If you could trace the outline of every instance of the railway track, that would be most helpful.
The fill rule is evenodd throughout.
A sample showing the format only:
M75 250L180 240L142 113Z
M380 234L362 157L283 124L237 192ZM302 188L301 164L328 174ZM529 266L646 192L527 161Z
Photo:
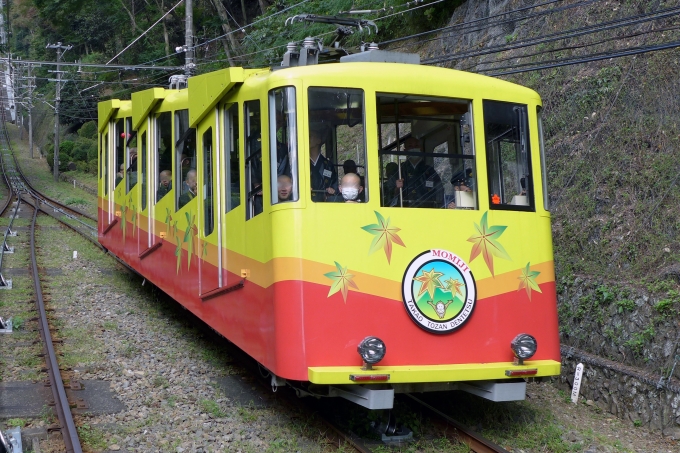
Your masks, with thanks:
M43 348L46 371L49 377L49 386L52 392L54 408L59 424L50 428L60 431L65 451L69 453L82 453L82 449L66 393L48 320L36 256L35 234L36 222L39 211L52 211L51 215L85 236L92 236L92 230L96 238L96 228L77 216L88 218L85 214L78 212L44 196L33 188L24 176L12 154L4 123L0 134L0 149L2 153L2 165L3 177L9 188L9 195L0 215L7 213L13 199L16 199L16 206L3 239L3 253L0 259L0 275L2 271L1 263L6 249L6 239L11 230L12 222L16 218L21 206L31 207L33 211L30 229L30 250L31 272L34 284L34 297L36 306L38 326ZM74 223L64 221L54 212L70 218ZM3 282L7 285L7 279L2 278ZM80 227L73 226L78 223Z

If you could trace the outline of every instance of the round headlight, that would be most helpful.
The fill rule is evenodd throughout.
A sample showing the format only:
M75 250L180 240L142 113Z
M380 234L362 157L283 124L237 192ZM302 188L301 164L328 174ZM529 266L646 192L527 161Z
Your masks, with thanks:
M386 351L386 347L383 341L376 337L368 336L360 342L357 349L364 362L368 364L375 364L384 358Z
M522 360L531 358L536 352L537 348L537 341L533 336L523 333L518 335L512 340L511 344L511 348L518 359Z

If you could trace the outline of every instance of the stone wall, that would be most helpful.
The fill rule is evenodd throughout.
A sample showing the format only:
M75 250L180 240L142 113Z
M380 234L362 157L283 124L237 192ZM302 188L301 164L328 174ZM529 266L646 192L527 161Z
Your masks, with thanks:
M578 349L562 346L562 373L559 384L565 391L571 392L577 363L583 363L584 369L580 390L581 399L589 405L596 406L636 425L643 426L662 431L665 436L680 439L680 381L676 379L668 380L666 376L647 372L586 353Z

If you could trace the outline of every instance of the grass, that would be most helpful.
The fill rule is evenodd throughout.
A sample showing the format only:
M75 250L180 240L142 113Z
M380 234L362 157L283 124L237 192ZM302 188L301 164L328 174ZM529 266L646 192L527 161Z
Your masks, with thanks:
M210 414L214 418L222 418L227 415L225 411L221 409L219 405L216 401L208 399L201 399L199 402L201 408L203 412Z
M105 440L105 436L103 431L98 428L85 424L77 428L79 437L81 441L92 449L97 450L101 450L106 448L107 444Z

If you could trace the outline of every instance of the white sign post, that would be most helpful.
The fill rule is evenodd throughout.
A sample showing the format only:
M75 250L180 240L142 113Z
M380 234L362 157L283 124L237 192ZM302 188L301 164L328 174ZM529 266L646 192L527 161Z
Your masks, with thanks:
M579 393L582 380L582 375L584 367L582 363L579 363L576 368L571 396L571 400L575 405L578 401Z

